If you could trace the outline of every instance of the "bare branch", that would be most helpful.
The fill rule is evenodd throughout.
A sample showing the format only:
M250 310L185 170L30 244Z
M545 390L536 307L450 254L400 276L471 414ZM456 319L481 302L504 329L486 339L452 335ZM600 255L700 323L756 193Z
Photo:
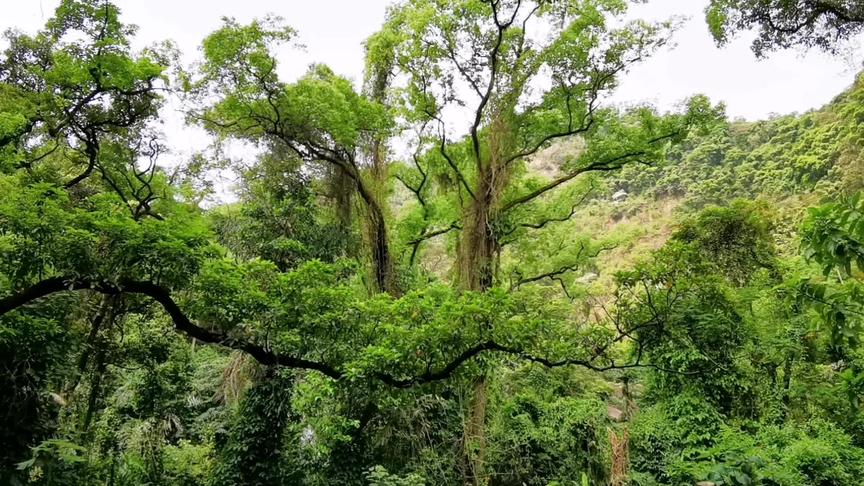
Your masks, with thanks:
M439 151L445 159L449 166L454 172L461 183L472 199L477 200L475 194L471 189L466 179L451 156L447 153L446 146L447 142L446 137L444 123L440 118L433 114L427 112L427 115L431 116L439 122L439 136L440 140Z
M647 153L644 151L636 151L599 162L595 162L584 167L575 170L554 180L543 186L525 195L512 200L504 205L500 211L504 212L508 211L519 205L529 202L539 197L584 173L602 171L611 171L620 169L625 163L642 156Z
M495 0L490 2L493 20L497 28L496 40L489 55L489 61L490 71L488 83L475 110L475 115L473 123L470 130L471 139L477 166L480 167L482 163L480 147L480 142L478 133L482 120L484 111L490 100L495 86L498 72L499 60L499 53L502 46L505 32L513 23L521 6L521 0L518 0L513 13L509 20L503 22L499 19L498 4Z
M529 202L566 183L583 173L592 172L602 172L620 170L623 166L648 154L647 148L642 150L637 150L605 160L592 163L588 165L577 169L572 172L560 177L537 189L523 196L517 198L505 204L501 209L502 213L508 211L519 205ZM668 140L678 135L680 131L676 131L655 137L647 141L647 145L652 145L656 143Z
M467 349L446 365L436 371L428 371L415 377L407 378L397 378L390 374L379 373L374 376L387 385L399 388L405 388L450 378L460 367L474 358L486 352L494 352L514 356L522 360L538 364L548 368L555 368L569 366L579 366L597 372L601 372L639 368L650 368L669 373L682 374L695 374L699 372L684 372L664 368L648 363L642 363L643 354L641 346L637 346L637 354L634 361L626 363L616 363L614 359L607 359L605 364L598 364L597 360L601 357L598 353L587 359L573 358L554 360L545 357L537 356L520 349L503 345L491 340L477 344Z

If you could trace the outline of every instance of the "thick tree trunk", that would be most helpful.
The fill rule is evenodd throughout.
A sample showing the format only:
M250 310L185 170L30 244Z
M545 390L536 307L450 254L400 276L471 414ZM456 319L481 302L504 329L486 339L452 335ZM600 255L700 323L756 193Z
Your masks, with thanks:
M485 292L491 289L495 283L500 247L495 227L500 196L508 181L509 170L502 161L507 160L508 144L510 131L507 122L508 118L499 112L490 125L485 154L481 142L475 151L477 174L474 196L464 216L457 258L457 274L460 287L466 291ZM484 368L474 383L469 418L465 433L466 443L474 448L467 449L471 475L468 481L476 486L486 486L489 482L489 472L486 467L486 423L487 415L489 370ZM494 322L486 322L486 331L491 334Z
M336 210L336 214L339 222L346 227L350 227L353 222L353 213L352 208L353 200L352 195L354 191L354 183L350 175L342 168L334 165L330 170L329 183L332 196L335 202Z
M488 484L489 478L485 467L486 439L485 429L487 413L488 395L488 384L485 373L475 380L472 391L472 398L469 418L464 435L466 456L468 464L469 478L470 483L478 486Z
M376 290L380 292L385 292L396 296L400 293L398 288L397 281L393 273L394 268L392 258L390 251L386 225L383 215L378 207L374 209L370 207L371 214L367 222L367 229L373 264L373 268Z
M494 202L492 192L486 183L482 185L476 195L477 199L470 205L464 217L465 221L459 244L458 265L457 269L459 282L462 289L471 291L484 292L490 289L494 283L495 263L498 251L497 240L493 231L493 217L492 212Z
M612 460L610 476L610 486L626 486L629 482L629 430L625 427L619 434L613 429L609 428L609 434Z
M480 182L481 186L476 194L477 198L469 208L465 218L465 223L459 247L458 262L458 273L460 286L465 290L480 292L488 291L493 285L498 247L492 224L495 191L489 185L490 177L481 177ZM488 370L484 369L473 385L469 417L464 436L469 475L468 482L476 486L483 486L489 483L489 475L486 469L486 426L488 395ZM488 330L491 330L492 323L487 323Z
M371 184L364 181L358 176L358 189L370 212L366 222L366 230L371 251L376 291L383 292L396 296L401 294L397 280L394 275L394 267L390 250L385 218L386 190L388 174L386 135L382 132L376 132L367 148L372 161L371 174ZM386 105L388 89L392 72L392 63L383 63L375 67L370 80L370 97L382 106Z
M366 206L366 214L364 220L365 231L369 246L372 263L373 281L373 290L377 292L385 292L395 296L399 295L397 280L393 274L394 267L390 250L385 216L377 195L372 192L367 185L358 179L358 190Z
M90 385L90 391L86 410L82 428L85 434L89 431L93 416L96 410L97 404L101 391L101 382L106 369L106 365L104 349L98 349L96 357L96 367L94 370Z
M368 246L371 263L371 275L370 290L374 293L384 292L398 296L399 292L396 279L393 274L394 269L390 247L383 203L384 199L382 187L386 181L386 169L380 155L373 157L375 164L373 168L371 182L351 166L336 166L332 175L332 187L337 206L337 214L341 223L345 225L352 225L351 195L356 189L363 206L359 216L364 238Z

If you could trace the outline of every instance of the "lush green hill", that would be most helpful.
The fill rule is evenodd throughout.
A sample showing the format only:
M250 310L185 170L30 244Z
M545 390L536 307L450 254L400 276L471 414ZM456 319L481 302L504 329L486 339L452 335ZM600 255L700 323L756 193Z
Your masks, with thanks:
M776 220L775 237L780 248L788 255L797 254L799 242L798 231L807 208L842 194L850 195L864 188L864 125L864 76L826 106L806 113L778 116L755 122L733 121L717 127L707 134L694 134L683 144L672 149L665 163L656 167L630 166L606 179L606 189L602 196L592 201L591 207L580 213L576 226L588 229L589 233L613 238L619 243L617 247L600 258L601 282L608 283L610 274L625 268L663 245L679 222L706 206L727 204L736 199L767 201L773 207ZM616 191L626 191L627 197L617 202L611 200Z
M668 166L649 169L633 166L622 171L615 181L616 186L633 193L655 198L670 197L683 198L696 207L712 203L723 203L735 198L766 198L779 199L791 196L805 196L815 192L817 196L833 195L838 191L849 193L861 189L864 182L862 178L864 130L861 126L864 115L864 78L860 78L849 90L839 95L827 106L807 113L780 116L758 122L734 122L718 127L709 134L693 136L670 153Z

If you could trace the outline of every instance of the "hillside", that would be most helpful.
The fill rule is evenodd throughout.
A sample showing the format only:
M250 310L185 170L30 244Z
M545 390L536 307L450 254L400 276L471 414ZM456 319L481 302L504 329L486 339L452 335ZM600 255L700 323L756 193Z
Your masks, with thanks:
M842 194L850 195L864 188L864 126L864 77L859 77L855 85L839 95L827 106L807 113L779 116L756 122L733 121L708 133L691 136L685 143L671 151L666 162L656 167L631 166L607 179L607 189L603 197L594 201L595 207L585 214L584 224L589 224L593 234L640 233L624 239L629 242L607 259L610 270L625 268L632 256L643 256L662 245L681 220L707 206L724 205L735 199L762 200L773 206L778 226L775 230L778 245L788 256L798 252L798 234L805 209ZM621 189L629 195L618 204L611 201L611 195Z

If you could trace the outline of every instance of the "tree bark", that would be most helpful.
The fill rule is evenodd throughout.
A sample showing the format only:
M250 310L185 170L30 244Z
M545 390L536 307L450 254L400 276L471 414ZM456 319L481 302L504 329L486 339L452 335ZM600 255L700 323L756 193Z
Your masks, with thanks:
M487 292L494 284L499 246L494 229L495 206L499 190L495 182L494 169L483 170L481 166L476 196L467 210L460 240L457 267L460 287L465 290L477 292ZM470 475L469 482L476 486L485 486L490 480L485 466L486 444L486 426L488 395L488 370L483 369L473 385L469 419L465 433L466 449ZM486 323L487 331L491 331L494 323Z
M358 190L362 199L366 204L367 213L364 222L365 230L367 235L372 263L372 269L374 285L373 290L377 292L384 292L396 296L400 294L395 276L393 274L394 267L390 250L386 221L383 209L376 194L372 192L366 184L358 179Z
M466 456L468 464L469 477L470 483L479 486L485 486L489 480L485 465L486 441L485 427L486 423L488 398L488 386L487 377L484 373L475 380L472 389L472 398L468 423L464 435Z
M107 344L105 339L100 339L98 335L99 327L107 323L108 326L112 326L120 310L122 296L118 295L106 295L103 300L97 317L98 321L94 323L91 333L91 345L96 352L95 359L95 365L90 384L90 389L87 406L83 423L83 430L85 434L89 431L93 416L96 410L98 400L100 396L103 377L107 367L106 346Z

